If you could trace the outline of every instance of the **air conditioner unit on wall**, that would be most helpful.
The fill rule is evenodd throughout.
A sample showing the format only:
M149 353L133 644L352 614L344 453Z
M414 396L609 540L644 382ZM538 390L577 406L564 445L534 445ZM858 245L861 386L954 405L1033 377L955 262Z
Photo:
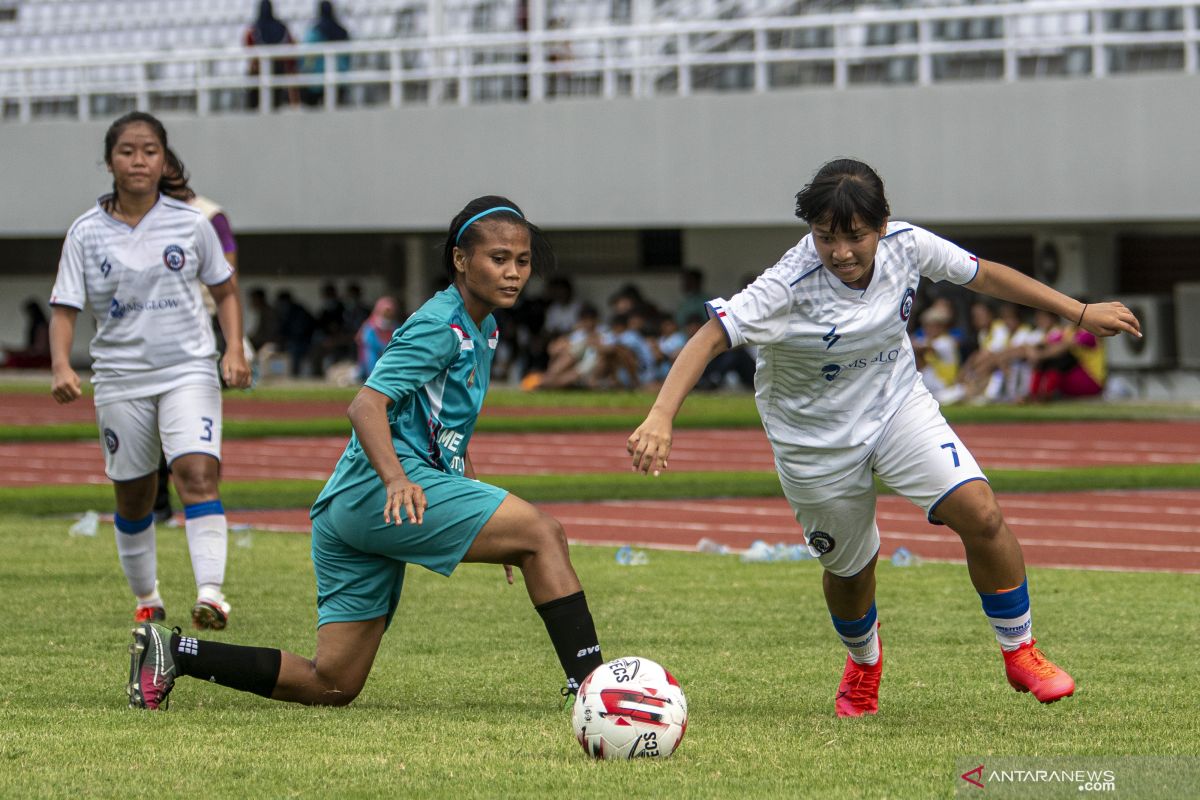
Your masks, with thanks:
M1043 282L1068 295L1087 295L1090 289L1085 262L1083 236L1076 234L1064 233L1060 234L1040 234L1035 237L1034 246L1034 275Z
M1200 312L1200 283L1177 283L1174 288L1176 316L1176 325L1179 359L1179 366L1194 369L1200 369Z
M1174 365L1176 332L1174 325L1174 310L1171 297L1166 295L1127 295L1115 298L1128 307L1141 322L1142 339L1123 333L1105 340L1106 358L1109 366L1118 369L1137 369L1166 368Z

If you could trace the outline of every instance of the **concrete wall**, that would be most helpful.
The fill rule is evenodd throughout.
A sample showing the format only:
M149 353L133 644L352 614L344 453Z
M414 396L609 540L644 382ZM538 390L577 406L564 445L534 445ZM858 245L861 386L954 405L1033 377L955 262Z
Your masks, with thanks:
M957 87L814 90L647 100L583 100L533 105L421 108L166 119L173 143L192 171L197 188L226 205L241 231L332 230L439 230L468 198L487 192L508 193L544 226L561 228L779 225L791 222L792 197L820 163L838 155L856 155L880 168L898 216L928 223L990 223L1200 220L1200 159L1193 157L1200 125L1200 82L1193 76L971 84ZM101 159L104 122L0 124L0 235L58 235L109 184Z

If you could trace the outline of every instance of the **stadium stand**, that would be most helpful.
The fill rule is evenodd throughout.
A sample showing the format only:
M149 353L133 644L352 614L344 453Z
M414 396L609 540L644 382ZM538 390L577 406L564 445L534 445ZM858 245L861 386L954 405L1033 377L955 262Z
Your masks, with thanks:
M317 51L349 57L350 68L337 76L330 65L325 82L354 88L352 105L463 104L584 96L655 96L710 91L766 91L802 86L916 84L1155 72L1197 73L1198 4L1144 0L1138 3L1064 2L1057 0L926 0L862 2L827 0L446 0L442 2L348 1L337 5L352 42L277 49L279 57L296 57ZM260 87L260 79L247 76L248 52L239 45L255 4L240 0L7 0L0 15L0 119L27 121L34 118L103 116L137 107L206 113L243 110L245 90ZM314 9L310 0L278 0L275 13L296 33L308 27ZM261 78L261 84L302 85L313 77Z

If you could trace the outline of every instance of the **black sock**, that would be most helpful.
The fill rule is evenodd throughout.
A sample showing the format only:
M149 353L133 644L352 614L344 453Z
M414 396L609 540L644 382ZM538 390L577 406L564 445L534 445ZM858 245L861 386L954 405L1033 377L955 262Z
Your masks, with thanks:
M232 645L173 634L171 638L170 647L179 675L186 675L213 682L232 688L253 693L270 698L277 682L281 663L281 651L274 649Z
M590 672L603 663L598 637L583 591L547 602L535 607L544 622L567 679L568 689L574 692Z

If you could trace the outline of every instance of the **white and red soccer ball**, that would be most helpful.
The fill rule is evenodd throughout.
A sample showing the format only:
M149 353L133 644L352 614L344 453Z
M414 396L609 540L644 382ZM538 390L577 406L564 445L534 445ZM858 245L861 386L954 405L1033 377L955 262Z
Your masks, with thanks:
M626 657L610 661L595 669L581 684L574 705L572 719L575 736L586 753L595 758L620 760L642 757L666 757L674 752L685 734L688 716L686 699L677 680L656 662L641 657Z

